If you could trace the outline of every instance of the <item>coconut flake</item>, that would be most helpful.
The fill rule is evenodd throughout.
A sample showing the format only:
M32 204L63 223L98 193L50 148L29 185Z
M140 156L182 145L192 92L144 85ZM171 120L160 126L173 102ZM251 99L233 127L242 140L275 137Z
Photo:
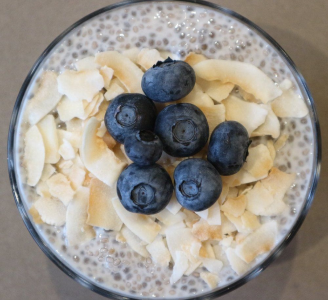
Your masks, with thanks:
M37 123L53 109L54 109L60 100L62 96L58 89L57 78L57 73L49 71L45 71L41 77L39 86L34 95L34 97L29 100L27 105L26 114L28 116L28 120L31 125L33 125Z

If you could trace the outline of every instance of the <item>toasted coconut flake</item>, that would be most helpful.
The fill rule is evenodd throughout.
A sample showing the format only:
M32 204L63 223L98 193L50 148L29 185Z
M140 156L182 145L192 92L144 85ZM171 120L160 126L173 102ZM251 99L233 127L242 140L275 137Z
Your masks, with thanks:
M116 145L117 143L116 142L111 135L107 132L106 132L103 137L103 141L104 141L108 148L112 150Z
M143 241L130 230L125 226L123 226L121 232L123 236L126 240L127 244L136 252L142 256L146 258L147 258L150 256Z
M281 200L285 197L284 196L287 191L291 187L295 180L296 174L291 174L285 173L274 167L273 167L268 177L265 179L261 181L263 185L270 193L274 198L276 200Z
M107 89L109 89L110 83L114 74L114 70L110 68L106 67L108 66L104 66L100 68L100 73L102 76L104 80L104 87Z
M241 275L247 272L249 268L249 266L236 254L235 249L229 248L226 250L226 254L231 267L238 275Z
M186 215L185 220L186 225L191 228L192 227L194 223L198 222L200 219L200 218L195 212L187 210L188 209L183 209L184 214Z
M180 222L183 221L186 216L183 212L180 212L176 214L173 214L166 209L165 209L160 212L156 214L152 215L155 217L164 224L168 226L170 226Z
M230 94L234 87L234 84L230 83L223 83L219 81L210 81L205 83L203 83L202 87L204 90L204 92L217 102L221 103L221 101L227 98Z
M187 270L189 266L189 264L188 259L184 252L180 251L177 251L176 256L175 264L174 265L172 274L170 278L170 284L173 284L177 282L183 275Z
M191 244L190 249L190 254L194 256L195 258L199 257L200 251L200 250L202 247L202 243L200 242L195 242Z
M237 229L238 232L247 233L251 230L246 229L243 225L241 218L242 217L236 217L231 214L227 213L224 213L224 215L228 218L230 222L232 222Z
M224 249L225 249L230 246L224 247L220 245L214 245L213 248L215 254L215 258L221 261L222 261L223 265L225 266L229 266L229 262L228 260ZM231 238L233 239L232 236Z
M192 229L192 233L195 237L201 241L204 241L209 239L209 226L208 224L205 220L201 219L200 221L194 224Z
M83 125L82 120L75 118L71 120L66 122L66 131L69 132L78 132L78 133L82 132Z
M139 93L143 94L141 86L141 81L143 73L132 61L125 56L115 51L107 51L109 52L104 52L96 54L96 62L102 66L106 66L113 69L116 77L126 86L127 90L131 93Z
M219 104L209 107L203 106L199 106L200 110L201 109L205 116L208 122L209 128L209 130L210 136L216 126L225 121L225 115L226 109L225 111L225 106L221 104Z
M226 110L225 116L226 120L231 121L236 121L242 124L247 130L250 135L257 128L264 123L269 112L264 108L257 104L244 101L234 96L230 95L228 98L222 101L225 107L225 112Z
M223 263L219 260L211 258L202 258L202 262L204 267L210 272L218 275L220 272L223 266Z
M245 211L243 215L241 216L241 220L244 228L247 230L254 230L260 227L261 225L256 215L255 215L248 211Z
M68 178L70 182L73 189L76 190L82 186L85 179L85 177L86 173L84 169L80 168L81 167L74 165L70 170L68 174Z
M275 141L274 146L275 150L278 151L282 149L285 145L289 137L289 135L287 134L283 134Z
M138 54L137 60L137 64L144 68L146 70L147 70L155 65L158 61L162 61L163 60L160 54L157 49L153 49L143 48Z
M265 122L252 133L252 137L257 136L261 136L270 135L274 138L277 138L280 134L280 125L279 121L277 117L272 110L270 105L264 105L264 104L259 106L266 109L268 112L268 114L265 120Z
M211 109L214 105L214 103L213 101L208 95L204 93L200 86L196 83L193 89L188 95L181 99L176 102L179 103L190 103L199 107L211 107Z
M109 149L103 140L96 135L97 131L99 127L100 123L96 118L92 117L85 126L83 136L82 146L80 150L81 157L84 163L86 168L100 180L111 187L117 180L122 171L126 165L125 163L120 160L115 156L114 152Z
M246 195L247 199L247 210L258 216L263 214L265 210L265 209L271 205L274 201L273 197L260 181L255 184L255 185L253 189L249 191Z
M75 193L75 191L71 188L70 183L67 179L63 174L58 173L49 178L46 182L49 188L49 191L52 196L57 198L61 201L62 201L65 206L67 206L71 200L72 200Z
M95 115L95 116L99 121L103 121L108 107L109 106L109 102L108 101L104 101L100 104L98 112Z
M92 226L86 224L89 199L89 189L85 187L81 187L76 193L73 200L70 203L67 208L66 219L66 234L69 246L79 245L89 241L95 237L95 232Z
M75 62L75 66L77 70L78 71L91 70L98 69L101 67L95 62L95 58L94 56L90 56L79 60L80 61Z
M245 195L240 195L239 197L233 198L228 197L227 199L221 207L221 211L226 212L233 215L233 216L237 217L241 216L244 212L246 208L247 203L247 199Z
M229 191L229 186L226 182L222 182L222 190L220 196L218 200L219 205L222 205L225 201Z
M267 145L266 145L270 153L272 159L274 162L274 160L276 156L276 150L275 148L272 140L268 140L267 143Z
M44 197L50 198L51 196L51 194L50 194L48 185L44 182L41 182L41 181L37 184L36 188L36 192L39 196Z
M203 258L209 258L209 255L205 246L203 245L202 245L199 251L199 259L201 260Z
M57 110L61 121L66 122L71 120L74 118L78 118L83 119L85 113L84 110L84 105L82 100L78 101L71 101L65 96L64 96L57 106Z
M211 241L207 241L205 242L204 243L204 244L206 251L208 255L208 257L206 258L215 259L215 254L212 246ZM221 231L221 228L220 227L221 226L217 226L217 228L220 228Z
M236 254L243 260L247 263L251 262L259 255L266 252L270 251L273 247L275 243L276 238L278 229L277 228L277 221L272 221L262 225L262 226L252 233L245 238L243 242L236 247Z
M62 130L58 129L60 130L57 130L59 140L59 144L61 145L64 143L64 139L68 141L75 149L77 149L81 146L82 142L82 133L79 131L69 132L71 131Z
M220 206L218 202L215 202L208 210L208 215L207 219L206 219L209 225L221 225L221 221Z
M227 198L236 198L238 195L238 188L234 187L230 187L227 195Z
M184 61L190 65L191 66L193 66L197 64L202 61L207 60L207 59L204 55L200 54L197 54L193 52L190 52L186 57Z
M206 220L208 217L208 209L205 210L196 212L195 213L203 219Z
M202 272L201 271L200 276L211 289L213 289L217 287L219 282L219 277L215 274L213 274L209 272Z
M233 175L229 176L222 176L222 180L223 182L231 187L235 187L240 185L250 183L258 180L248 172L242 168L240 171Z
M224 238L220 241L219 245L220 243L220 246L225 247L230 247L233 241L233 237L231 236Z
M248 93L239 87L239 92L243 99L245 99L247 101L257 103L261 103L261 101L256 99L253 94Z
M115 82L112 82L108 88L107 91L104 96L107 101L109 101L113 99L119 95L124 93L124 89L119 85Z
M190 253L191 244L199 242L197 238L192 235L191 229L187 228L169 228L166 232L166 239L168 247L169 250L173 259L173 261L176 261L176 253L179 251L185 251L188 253L188 250L191 257L192 256ZM197 263L197 260L192 261Z
M152 258L153 262L160 265L164 267L167 267L171 259L171 257L170 253L168 249L164 243L163 239L161 236L157 236L155 240L150 244L146 247Z
M97 99L93 99L97 101L96 102L94 106L89 115L89 116L93 116L97 114L100 108L100 106L104 99L105 99L103 94L102 93L98 93L95 97Z
M250 234L250 232L248 233L244 233L238 232L235 236L235 241L237 245L242 243L245 238Z
M180 222L179 222L173 225L168 226L163 224L163 223L160 222L161 229L159 233L160 234L163 236L166 236L166 230L174 228L186 228L186 226L184 222L182 221Z
M280 89L283 91L285 91L291 88L293 84L288 78L284 79L279 85Z
M273 197L260 181L258 182L257 182L253 189L249 191L246 195L247 199L247 210L251 212L256 215L261 215L265 210L268 207L274 202L274 198Z
M65 139L64 138L63 143L59 148L58 152L62 157L65 160L70 160L74 158L75 156L75 151L72 145Z
M105 134L107 131L107 129L105 125L104 121L101 121L101 124L97 131L96 135L101 138L103 138Z
M56 165L56 167L60 172L61 173L65 175L66 174L68 174L69 170L73 165L73 161L71 160L67 160L61 159Z
M120 243L126 243L127 241L126 239L121 232L118 232L115 237L115 240Z
M236 226L226 217L224 213L221 213L221 224L222 235L228 235L237 230Z
M49 71L45 71L41 77L40 84L32 99L28 101L26 113L30 124L33 125L37 123L53 109L61 99L62 95L58 90L57 77L57 73Z
M44 166L45 158L45 149L41 133L36 125L34 125L28 129L25 135L24 163L26 167L27 175L27 184L31 186L35 186L39 181L41 177Z
M202 262L200 261L195 262L197 263L191 263L189 260L189 266L187 270L185 271L184 275L189 276L200 266Z
M205 220L201 219L201 220L194 224L192 228L192 233L195 237L201 241L205 241L209 239L212 240L221 240L222 238L222 231L221 226L215 225L209 225Z
M42 119L37 125L42 137L45 149L45 163L55 164L59 161L60 157L58 153L59 145L56 124L53 115L48 115Z
M247 160L243 166L244 171L245 170L257 179L261 179L267 177L269 171L272 167L273 166L273 162L272 158L268 149L265 145L261 144L257 146L252 148L249 148L249 155L247 158Z
M242 185L244 186L240 186L238 189L238 196L247 194L253 187L252 185Z
M34 203L34 207L38 213L44 223L51 225L57 226L61 226L65 224L66 220L66 208L63 204L63 203L55 199L50 198L46 197L41 197Z
M272 204L265 209L261 214L263 216L275 216L281 214L286 210L288 206L285 204L283 200L275 200Z
M88 215L87 224L95 226L109 230L119 231L121 228L123 223L117 214L115 210L111 199L116 196L116 190L108 186L96 178L93 178L90 183L90 194L88 210Z
M94 97L91 102L89 102L85 100L83 100L84 112L82 119L85 120L89 117L94 116L98 111L100 106L104 99L104 95L101 93L97 93Z
M86 100L89 102L91 102L93 98L104 86L104 81L98 70L94 69L95 70L85 70L76 72L72 70L67 70L60 74L57 79L58 83L58 91L61 93L66 95L71 101L75 101Z
M136 48L132 48L124 51L123 52L122 54L131 60L133 63L137 64L138 56L138 55L140 51L140 49L135 47Z
M194 66L194 68L196 75L208 81L219 80L225 83L230 82L239 86L245 91L254 95L256 99L260 99L264 104L274 99L283 93L266 74L252 64L235 61L217 60L211 59L209 60L205 60Z
M175 193L176 192L174 192L171 199L169 203L166 207L166 209L170 212L175 215L176 214L180 211L182 207L177 200Z
M37 224L42 224L44 223L38 211L37 210L34 205L29 209L29 212L32 218L34 223Z
M86 169L79 155L80 154L76 154L75 159L74 157L73 162L75 166L84 170L86 170Z
M40 180L41 178L41 181L45 182L47 180L55 173L56 169L50 164L45 164L43 169L42 174Z
M308 113L309 112L305 102L301 96L296 93L291 89L288 90L283 92L283 94L272 102L272 108L277 117L284 118L300 118L305 117Z
M156 237L160 231L161 226L152 220L149 216L138 214L128 212L122 205L120 201L116 196L112 200L113 205L116 212L119 217L128 229L129 229L137 236L145 242L149 243L153 242Z

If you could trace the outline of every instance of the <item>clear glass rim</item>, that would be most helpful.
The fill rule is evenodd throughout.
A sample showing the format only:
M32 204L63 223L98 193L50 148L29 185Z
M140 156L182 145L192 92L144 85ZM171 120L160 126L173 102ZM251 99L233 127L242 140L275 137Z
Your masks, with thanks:
M194 5L200 5L217 10L234 18L251 28L275 47L291 68L299 84L304 90L308 98L313 118L314 144L315 146L313 155L314 159L310 185L306 201L298 218L291 230L281 242L265 260L241 278L236 281L217 290L213 290L198 296L184 297L178 299L212 299L223 295L243 285L258 275L276 259L293 238L301 226L312 204L317 186L319 178L321 163L321 139L319 122L313 98L303 77L296 67L294 63L288 55L283 49L274 39L258 26L246 18L231 10L210 2L199 0L169 0L169 2L179 2ZM115 292L111 292L96 285L89 280L82 277L61 261L42 240L34 227L22 202L16 178L14 159L13 153L17 120L22 102L26 91L39 66L56 45L64 39L67 34L83 23L96 16L105 12L121 7L144 2L167 2L167 0L129 0L110 5L100 9L86 16L75 23L58 36L46 49L37 60L27 76L22 86L18 95L14 106L9 128L7 149L8 171L15 202L26 227L37 244L45 254L56 266L73 279L89 289L103 296L115 299L140 299L143 297L127 297Z

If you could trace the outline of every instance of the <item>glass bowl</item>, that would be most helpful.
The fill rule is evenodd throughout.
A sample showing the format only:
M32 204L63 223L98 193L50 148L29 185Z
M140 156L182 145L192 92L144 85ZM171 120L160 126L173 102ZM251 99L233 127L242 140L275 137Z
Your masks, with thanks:
M309 109L310 128L312 151L309 153L311 168L307 175L308 180L304 186L304 197L297 211L293 211L294 216L288 230L284 232L279 242L274 249L244 275L234 279L218 288L200 293L173 297L181 299L211 299L222 295L239 287L258 275L277 257L293 238L303 222L309 210L313 200L319 177L321 156L321 144L319 123L313 99L304 79L288 55L273 38L256 25L242 16L228 9L209 2L196 0L174 1L146 1L138 0L117 3L100 9L81 19L66 30L52 42L35 63L24 82L16 100L10 124L8 140L8 169L14 197L17 207L28 230L37 244L53 263L64 272L82 285L104 296L115 299L137 299L150 297L106 289L101 283L95 281L73 269L62 257L52 249L48 241L41 235L40 231L30 218L24 198L28 192L23 190L19 180L21 147L19 144L20 126L25 126L19 122L26 100L31 96L33 84L42 69L51 69L57 71L72 64L76 58L90 55L100 51L113 50L123 50L132 46L143 47L147 43L148 47L171 51L178 57L184 58L187 53L192 50L198 53L202 53L210 57L235 60L250 60L265 70L265 62L260 61L255 63L256 57L267 56L277 65L282 64L287 66L290 78L295 82ZM73 45L72 36L77 37L90 34L89 50L83 50L83 45ZM248 54L247 47L253 47L251 41L259 40L258 46L261 52L261 56ZM283 70L266 71L273 79L278 81L280 76L284 76ZM174 38L164 37L160 42L156 41L156 35L162 36L166 29L166 33L173 32L178 41L174 42ZM238 27L247 28L249 41L242 37L238 39ZM103 19L104 25L99 27L93 24L98 17ZM221 41L217 34L226 34L229 39ZM220 26L220 14L228 26ZM180 20L174 20L174 13L183 16ZM143 4L150 8L137 11ZM111 37L104 35L106 30L110 31ZM128 23L140 22L136 27ZM205 23L200 26L198 21L202 19ZM163 5L168 9L164 14ZM131 40L134 44L128 44L127 40ZM147 30L157 32L148 34ZM122 28L117 25L121 20ZM131 21L124 23L124 19ZM87 31L82 30L88 27ZM115 41L111 40L114 36Z

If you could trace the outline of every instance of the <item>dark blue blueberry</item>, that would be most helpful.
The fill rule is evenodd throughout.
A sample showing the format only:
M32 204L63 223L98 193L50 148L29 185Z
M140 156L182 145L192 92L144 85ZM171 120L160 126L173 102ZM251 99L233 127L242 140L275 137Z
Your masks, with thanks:
M225 176L232 175L238 172L241 168L246 160L248 153L248 148L251 142L247 131L245 127L241 124L235 121L227 121L218 125L214 130L211 136L209 145L207 158L216 168L220 174Z
M157 114L155 104L148 98L142 94L132 93L127 94L122 94L116 97L110 104L107 109L105 116L105 124L109 132L116 141L123 143L126 136L138 130L153 130L153 129Z
M192 158L183 161L177 166L174 172L175 187L175 191L178 202L184 207L193 211L201 211L206 209L213 205L218 199L222 190L222 181L218 172L211 163L205 160Z
M120 200L125 209L133 213L148 214L154 214L159 212L165 208L171 199L173 191L173 185L170 177L164 168L157 164L146 166L140 166L134 163L126 168L121 174L117 183L117 193Z
M163 144L164 151L172 156L179 157L185 157L194 155L202 149L207 142L209 135L209 127L205 116L199 108L189 103L185 103L181 104L177 104L168 106L160 112L156 120L154 132L160 137Z
M184 61L176 61L169 58L162 62L160 61L155 65L144 73L141 84L144 92L149 98L156 102L167 102L179 100L189 94L195 85L196 79L195 73L192 67Z
M163 145L161 141L157 135L150 131L137 131L130 135L125 139L124 143L125 151L127 155L131 160L137 164L142 165L150 165L155 163L161 157L163 149Z

